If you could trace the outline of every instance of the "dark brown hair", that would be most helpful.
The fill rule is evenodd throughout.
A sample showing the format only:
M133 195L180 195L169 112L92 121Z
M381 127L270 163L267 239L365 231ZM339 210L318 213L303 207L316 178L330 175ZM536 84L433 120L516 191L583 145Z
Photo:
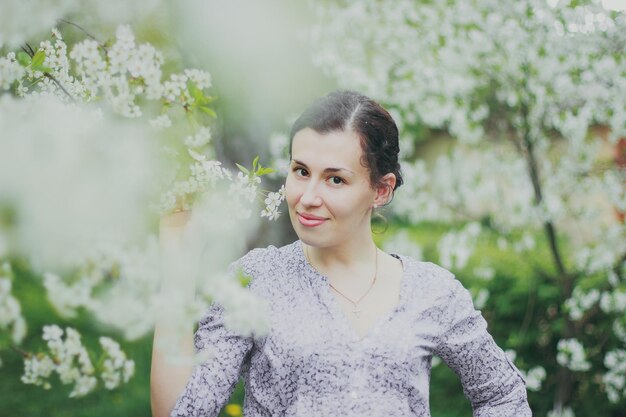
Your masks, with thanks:
M354 131L360 139L360 143L363 153L361 164L370 170L370 182L373 188L381 183L381 178L388 173L394 173L396 177L396 183L394 189L402 185L403 181L398 160L399 147L397 126L388 111L373 100L359 93L352 91L335 91L314 101L293 124L290 134L290 151L295 134L301 130L308 127L320 134L324 134L336 131Z

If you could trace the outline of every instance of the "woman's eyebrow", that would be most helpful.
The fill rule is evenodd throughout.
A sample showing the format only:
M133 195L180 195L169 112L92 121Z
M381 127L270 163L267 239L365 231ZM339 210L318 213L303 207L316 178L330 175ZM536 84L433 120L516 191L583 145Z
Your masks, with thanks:
M323 172L326 173L331 172L335 172L346 171L351 173L354 174L354 172L346 168L341 168L327 167L329 168L325 168ZM292 162L302 166L307 169L309 167L304 163L298 160L292 158Z

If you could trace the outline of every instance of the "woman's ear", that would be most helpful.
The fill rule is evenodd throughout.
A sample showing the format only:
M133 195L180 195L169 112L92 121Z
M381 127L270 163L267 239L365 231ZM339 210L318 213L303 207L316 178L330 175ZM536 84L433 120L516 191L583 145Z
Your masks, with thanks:
M387 204L392 200L393 196L393 192L396 182L396 177L394 173L389 173L381 178L379 185L377 185L376 190L377 193L375 198L373 204L378 207L383 206Z

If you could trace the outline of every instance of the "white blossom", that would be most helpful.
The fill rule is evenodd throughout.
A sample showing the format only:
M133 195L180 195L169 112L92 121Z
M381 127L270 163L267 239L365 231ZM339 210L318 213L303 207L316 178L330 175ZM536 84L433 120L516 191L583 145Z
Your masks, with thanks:
M537 392L541 390L541 386L546 377L546 372L544 368L540 366L537 366L532 368L526 372L520 370L526 382L526 386L528 390Z
M22 316L20 303L16 297L12 295L12 270L9 262L5 262L0 265L0 332L9 334L12 342L16 344L20 344L26 335L27 328L25 318Z
M596 289L593 289L586 293L581 290L580 287L576 287L573 292L572 297L566 300L565 304L570 316L574 320L579 320L583 317L584 313L597 303L600 299L600 291Z
M126 383L134 373L134 361L127 359L125 353L120 348L119 344L112 339L105 337L100 337L99 341L106 355L103 364L103 371L101 377L106 388L110 390L116 388L122 383Z
M465 267L471 255L477 239L481 231L481 226L477 223L469 223L464 228L457 232L449 232L438 242L438 249L440 256L440 264L446 268L453 269L461 269Z
M584 348L578 340L574 339L561 339L557 345L557 362L561 365L566 367L574 371L585 371L589 370L591 365L587 360Z
M211 80L211 76L208 72L196 69L187 69L184 71L184 75L195 84L197 88L202 89L206 89L212 86Z
M190 148L198 148L208 145L212 137L211 130L206 127L200 127L196 133L192 136L187 136L184 141L185 145Z
M5 90L9 89L14 82L22 77L24 73L24 69L17 61L14 53L10 53L5 57L0 57L0 90Z
M156 146L143 126L125 124L112 118L100 120L91 111L64 104L51 97L16 100L5 96L0 98L0 123L3 127L3 139L0 143L0 194L19 211L23 220L16 224L17 247L24 253L29 253L37 268L43 269L63 263L68 254L79 251L91 242L106 237L117 239L130 238L145 232L144 214L145 200L156 194L160 162L156 157Z
M266 207L265 207L261 213L261 217L268 217L269 220L276 220L280 216L280 212L278 209L280 205L285 198L285 188L283 184L280 189L276 192L269 192L266 197L264 201Z
M606 388L607 395L609 400L614 403L617 403L621 398L626 397L626 351L621 349L617 349L607 353L604 359L604 364L608 370L603 376L602 380Z
M622 313L626 312L626 292L619 289L614 290L616 291L610 292L603 292L600 301L600 306L602 310L606 313Z

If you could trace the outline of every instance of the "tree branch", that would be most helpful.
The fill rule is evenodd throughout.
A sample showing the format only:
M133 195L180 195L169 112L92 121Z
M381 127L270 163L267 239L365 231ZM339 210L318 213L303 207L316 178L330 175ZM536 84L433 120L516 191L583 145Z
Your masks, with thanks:
M11 348L13 350L19 354L23 357L25 358L29 358L31 355L31 354L22 350L17 347L12 345Z
M530 127L528 119L528 105L522 104L522 116L524 123L524 128L522 137L523 151L523 155L526 160L528 173L530 177L534 192L535 201L535 205L538 206L543 202L543 194L540 181L534 147L530 131ZM567 299L571 294L571 284L567 278L567 273L564 266L558 245L556 229L552 222L549 220L544 222L544 230L547 236L552 256L559 276L565 279L565 295Z
M85 35L98 43L98 45L106 51L107 49L104 43L100 42L97 38L81 26L73 22L63 19L59 19L58 22L63 24L70 25L75 27L85 34Z

